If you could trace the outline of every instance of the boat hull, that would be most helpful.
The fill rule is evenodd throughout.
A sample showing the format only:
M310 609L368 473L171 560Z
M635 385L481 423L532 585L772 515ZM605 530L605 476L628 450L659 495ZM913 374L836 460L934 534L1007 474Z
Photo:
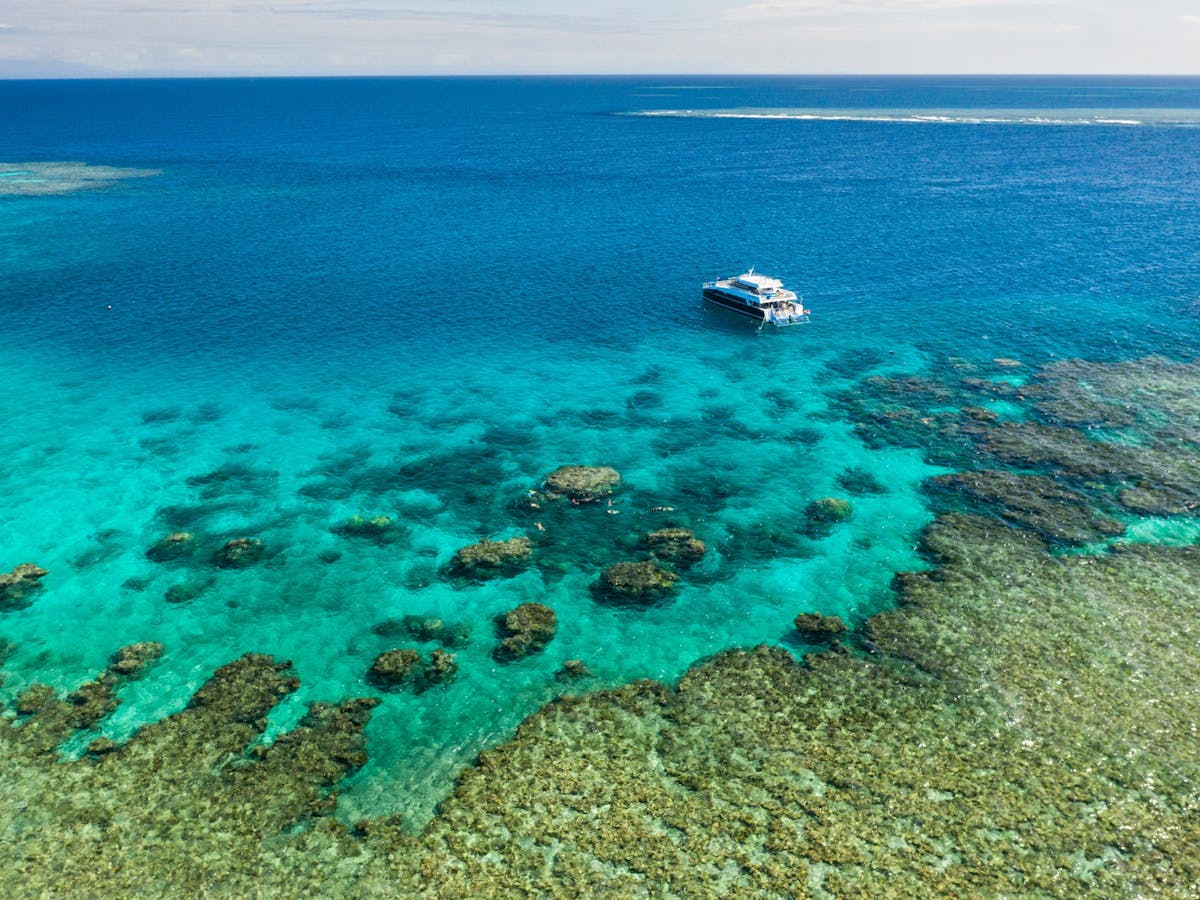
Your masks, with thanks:
M764 311L760 308L750 306L738 299L733 298L718 289L703 288L703 297L706 301L746 316L761 322L765 319Z

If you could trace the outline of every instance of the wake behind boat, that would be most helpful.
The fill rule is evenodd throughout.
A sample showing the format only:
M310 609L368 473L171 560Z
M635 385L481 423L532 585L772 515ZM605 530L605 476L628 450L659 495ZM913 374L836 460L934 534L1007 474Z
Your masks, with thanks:
M749 272L732 278L722 278L703 284L703 296L706 301L742 314L766 324L784 326L808 322L810 311L803 307L801 298L795 293L784 288L780 280L755 273L752 267Z

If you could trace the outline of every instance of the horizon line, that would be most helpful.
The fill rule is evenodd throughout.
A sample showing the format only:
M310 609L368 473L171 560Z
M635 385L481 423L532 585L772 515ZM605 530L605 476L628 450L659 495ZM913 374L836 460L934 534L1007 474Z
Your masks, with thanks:
M355 80L378 79L493 79L580 78L600 79L649 78L696 78L719 79L768 78L1071 78L1115 78L1144 79L1157 78L1200 79L1200 73L1138 72L880 72L803 72L748 72L726 73L682 72L640 72L606 73L575 72L515 73L428 72L424 73L362 73L214 74L192 73L157 74L70 74L29 76L0 74L0 82L76 81L258 80L337 79Z

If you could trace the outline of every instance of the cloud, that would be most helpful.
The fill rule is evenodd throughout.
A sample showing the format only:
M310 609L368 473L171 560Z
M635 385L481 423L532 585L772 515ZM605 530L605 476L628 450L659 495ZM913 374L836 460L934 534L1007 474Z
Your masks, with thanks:
M583 29L628 30L630 26L627 18L610 17L565 13L521 13L501 10L400 8L341 3L300 2L272 4L271 12L279 17L302 16L344 21L377 22L424 22L455 23L492 28L517 29L575 30ZM262 12L261 7L243 6L233 7L234 12L256 15Z
M572 0L336 0L3 0L5 29L0 30L0 77L61 65L63 75L86 69L118 75L235 75L332 74L693 72L702 67L717 72L1027 71L1196 71L1194 0L1157 0L1154 15L1119 0L622 0Z
M927 17L932 15L983 12L1003 12L1007 10L1035 10L1042 13L1058 11L1071 11L1076 14L1087 9L1087 4L1070 0L969 0L762 0L745 5L727 8L721 16L729 21L775 21L791 19L805 19L863 17Z

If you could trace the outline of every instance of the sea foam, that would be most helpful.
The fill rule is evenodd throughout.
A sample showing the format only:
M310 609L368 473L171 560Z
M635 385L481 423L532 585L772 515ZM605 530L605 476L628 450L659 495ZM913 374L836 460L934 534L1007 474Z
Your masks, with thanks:
M675 118L786 120L813 122L864 122L898 124L1065 126L1114 126L1195 127L1200 125L1200 110L1194 109L995 109L904 109L882 108L847 109L788 108L716 108L710 109L666 109L633 111L622 114L642 117Z

